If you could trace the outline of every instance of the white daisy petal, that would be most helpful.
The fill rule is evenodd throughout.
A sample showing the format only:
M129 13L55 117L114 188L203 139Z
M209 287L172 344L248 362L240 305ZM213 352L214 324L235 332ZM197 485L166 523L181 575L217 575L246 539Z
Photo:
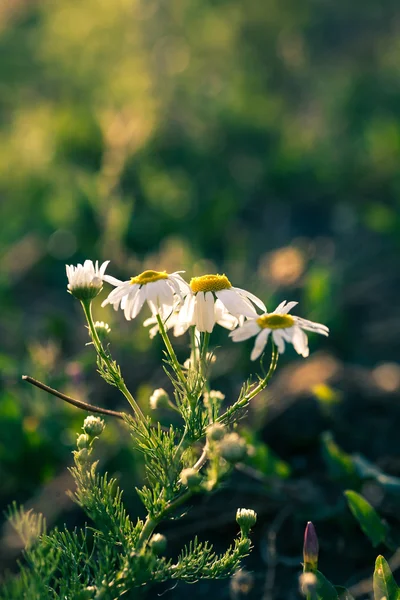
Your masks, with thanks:
M266 307L263 301L253 294L243 289L236 287L234 287L230 288L240 293L241 296L245 296L249 299L264 312L268 312L267 311Z
M281 334L282 330L276 329L274 330L273 331L273 340L278 349L278 351L280 354L284 353L285 347L284 339L283 338Z
M223 289L215 292L216 296L223 303L226 308L233 316L237 317L241 315L251 318L257 315L255 310L248 301L247 301L241 296L233 291L229 289Z
M292 308L298 304L298 302L292 301L290 303L289 301L280 312L283 314L285 314L289 313ZM279 312L277 309L276 312Z
M248 339L259 333L261 330L260 326L257 324L256 320L249 320L244 323L244 325L232 331L229 335L233 340L234 342L243 341Z
M206 292L204 296L205 297L204 318L204 323L205 331L211 333L215 324L214 303L214 298L212 292Z
M297 353L304 357L306 357L309 355L308 340L307 336L300 327L293 327L294 331L292 341L294 347Z
M253 361L260 357L263 352L268 340L270 330L266 329L264 329L257 335L256 339L255 344L250 357Z

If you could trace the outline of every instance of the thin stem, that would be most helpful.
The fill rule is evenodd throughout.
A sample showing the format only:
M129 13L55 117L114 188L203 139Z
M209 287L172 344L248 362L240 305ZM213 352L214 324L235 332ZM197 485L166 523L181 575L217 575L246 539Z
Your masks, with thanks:
M148 516L138 540L137 549L138 550L142 549L145 545L151 536L155 528L159 523L162 520L171 513L177 508L183 504L191 497L192 493L189 489L180 496L174 500L168 503L164 509L157 518L153 518Z
M171 343L163 322L161 317L158 313L156 316L159 328L160 333L166 347L169 356L173 365L175 372L186 388L186 379L183 373Z
M115 369L109 356L104 349L96 329L94 325L91 308L91 302L82 301L81 303L84 311L93 343L97 353L107 366L108 369L111 374L115 374ZM113 377L115 384L128 401L137 417L144 422L145 418L141 410L126 385L122 377L113 375Z
M203 336L203 343L201 349L200 364L203 377L205 380L205 375L207 360L206 362L207 355L208 345L209 347L210 334L209 332L205 332Z
M102 408L94 405L89 404L66 395L29 376L23 375L22 379L51 394L78 408L90 412L102 414L116 417L123 420L124 418L124 413Z
M261 392L268 384L271 378L275 371L278 362L279 354L277 348L272 341L272 352L270 366L268 372L264 378L259 383L255 388L240 398L221 415L216 419L216 422L226 422L233 413L237 410L247 405L249 401Z
M197 367L197 343L195 330L195 326L190 326L189 331L190 331L191 353L192 362L192 366L196 371Z

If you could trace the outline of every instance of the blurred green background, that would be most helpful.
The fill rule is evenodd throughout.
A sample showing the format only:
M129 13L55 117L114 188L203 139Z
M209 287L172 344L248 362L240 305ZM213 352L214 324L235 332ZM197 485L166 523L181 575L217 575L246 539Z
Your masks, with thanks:
M311 337L311 358L304 361L288 350L271 390L251 407L246 424L257 450L253 465L276 483L275 487L241 473L212 499L199 501L196 518L169 532L172 552L190 535L213 536L224 547L234 531L234 511L237 506L255 507L261 514L251 566L259 599L271 568L265 547L275 524L279 523L276 584L267 600L296 597L304 522L312 518L319 529L326 574L341 583L357 581L371 571L374 556L342 504L344 473L331 462L333 439L348 453L359 452L396 477L400 472L397 436L400 381L400 241L400 8L394 0L356 2L302 0L201 0L71 0L67 2L16 0L0 4L0 296L1 300L0 349L0 506L5 507L14 499L44 511L51 523L80 523L81 516L63 492L72 484L66 471L83 414L19 380L25 372L79 398L111 408L123 409L123 401L96 376L94 360L78 303L66 293L65 263L111 259L109 273L125 279L146 269L186 270L187 276L226 271L232 282L261 296L271 311L282 299L299 300L298 315L326 323L332 330L328 340ZM139 318L131 324L98 302L94 317L111 323L113 348L144 411L153 388L169 385L160 365L162 347L158 339L151 341ZM102 446L104 465L120 476L131 512L141 511L133 488L142 482L143 468L125 447L120 425L109 423L107 443ZM231 400L250 371L249 345L231 345L224 331L215 331L214 344L221 346L213 381ZM1 565L13 568L19 546L6 526L1 532ZM226 584L202 584L190 590L199 597L212 593L236 597ZM391 498L367 488L388 519L398 522ZM187 339L176 340L179 357L185 358ZM165 598L186 594L183 584Z

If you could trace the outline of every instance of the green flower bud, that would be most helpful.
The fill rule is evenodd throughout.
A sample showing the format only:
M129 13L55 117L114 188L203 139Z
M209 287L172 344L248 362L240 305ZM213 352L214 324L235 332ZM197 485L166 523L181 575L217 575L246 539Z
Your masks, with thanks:
M196 470L192 468L187 468L181 471L180 478L184 486L185 485L190 489L197 489L201 482L202 478L200 474Z
M106 323L102 321L95 321L94 326L98 335L98 336L102 342L106 340L111 332L111 330L110 326Z
M105 425L104 421L101 418L92 416L87 416L84 421L83 428L86 434L91 437L95 437L100 435L103 432Z
M305 530L303 551L304 567L305 571L309 571L313 572L317 571L318 563L319 545L317 535L314 526L312 522L308 522Z
M251 528L255 525L257 518L255 511L251 509L246 509L242 508L237 510L236 516L236 520L239 526L243 533L247 534Z
M88 435L84 434L80 434L77 439L77 446L79 450L85 449L86 447L87 449L90 443L90 439Z
M236 433L230 433L223 437L219 444L219 450L222 457L226 460L231 463L235 463L241 461L246 457L247 453L247 446L245 440Z
M166 549L167 544L167 540L165 536L161 534L157 533L152 536L152 537L149 542L149 545L151 549L155 554L159 555L164 553Z
M75 452L75 459L77 462L82 464L87 462L89 459L89 451L87 448L83 448L80 450Z
M223 424L219 423L214 423L207 428L207 437L212 441L219 441L225 436L226 430L225 426Z
M170 399L168 393L162 388L154 390L154 391L149 400L150 407L153 411L161 408L170 408Z

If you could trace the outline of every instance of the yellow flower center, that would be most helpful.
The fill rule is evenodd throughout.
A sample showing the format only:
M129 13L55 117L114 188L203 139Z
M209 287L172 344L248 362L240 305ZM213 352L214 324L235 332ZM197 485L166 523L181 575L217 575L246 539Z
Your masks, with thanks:
M285 314L270 314L261 316L257 320L257 324L263 329L267 328L272 329L286 329L292 327L295 323L295 319L291 315Z
M190 282L190 286L193 293L202 292L214 292L226 289L230 289L232 287L230 282L226 275L213 275L209 274L204 276L196 277L192 278Z
M136 284L143 285L163 279L167 279L168 275L166 271L160 272L152 270L147 270L142 273L136 276L131 278L130 283L132 285Z

